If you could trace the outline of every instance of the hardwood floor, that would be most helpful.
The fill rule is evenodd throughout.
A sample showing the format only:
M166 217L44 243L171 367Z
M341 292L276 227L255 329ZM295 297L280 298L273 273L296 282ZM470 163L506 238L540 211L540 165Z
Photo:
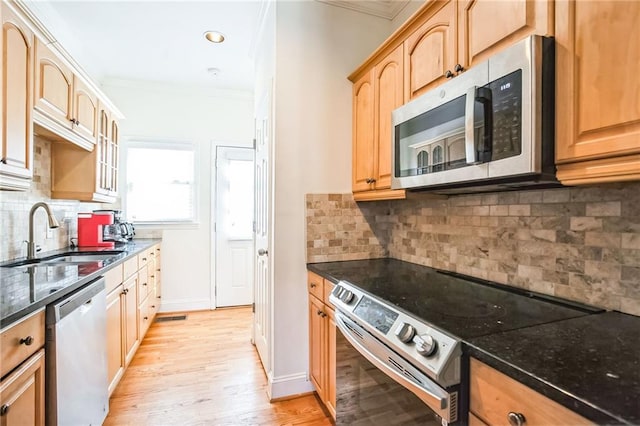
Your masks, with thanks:
M266 378L254 347L250 342L251 324L251 308L234 308L211 311L187 313L187 320L153 323L130 365L110 400L110 413L103 425L332 425L314 394L290 400L270 403L266 393Z

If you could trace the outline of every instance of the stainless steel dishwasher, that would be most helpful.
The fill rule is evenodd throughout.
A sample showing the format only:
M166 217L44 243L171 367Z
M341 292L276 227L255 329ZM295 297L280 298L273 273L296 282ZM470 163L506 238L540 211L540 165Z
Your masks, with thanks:
M47 306L46 371L46 425L72 426L89 425L101 425L108 414L108 383L106 341L106 297L105 280L101 277L76 292L53 304Z

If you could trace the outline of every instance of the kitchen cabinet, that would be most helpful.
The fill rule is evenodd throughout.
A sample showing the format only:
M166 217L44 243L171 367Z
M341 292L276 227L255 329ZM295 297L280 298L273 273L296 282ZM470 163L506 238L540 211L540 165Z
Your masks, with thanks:
M125 365L129 365L140 343L140 339L138 317L138 303L137 298L138 276L135 274L125 280L123 287L124 294L123 301L123 312L124 324L123 329L124 345L123 350L125 361Z
M41 310L24 318L0 332L0 377L5 377L0 383L0 424L9 426L26 424L35 425L43 425L45 404L44 393L45 364L44 360L45 326L45 309Z
M309 312L309 376L321 400L325 405L335 421L336 392L335 369L336 365L335 352L336 348L335 344L336 332L333 306L329 303L328 297L334 285L313 272L308 272Z
M34 425L44 425L45 421L45 349L41 349L22 364L0 383L0 422L3 426Z
M556 66L556 149L557 177L564 184L575 185L640 179L640 103L638 99L640 91L640 16L640 3L635 1L578 1L556 0L555 5Z
M0 69L0 97L2 101L0 107L0 119L2 151L0 161L0 189L23 190L29 189L33 172L33 146L32 113L33 89L34 35L27 25L6 3L2 2L0 6L0 14L2 25L2 30L0 34L0 43L3 47L2 52L2 65Z
M377 199L404 198L406 193L402 190L398 191L391 191L391 153L392 131L391 113L394 109L403 104L403 46L399 46L353 84L353 151L352 188L356 201Z
M87 150L92 150L96 142L97 131L98 102L97 97L60 57L49 48L45 43L36 37L35 48L36 65L35 70L35 94L34 107L37 112L35 122L44 128L47 136L52 136L51 132L59 137L70 141Z
M507 2L491 0L436 0L427 2L359 67L349 77L353 84L353 170L352 188L355 201L383 199L406 198L405 191L390 191L392 139L391 111L433 89L475 65L486 60L492 55L533 34L552 36L554 32L554 2L543 0L515 0Z
M486 60L493 55L530 35L553 36L554 28L554 2L545 0L512 0L508 1L482 0L459 0L457 5L458 13L458 62L465 70Z
M52 189L51 196L55 199L70 199L95 202L112 203L116 201L117 195L119 156L119 130L118 123L112 114L104 105L99 105L99 120L97 145L93 151L88 152L70 144L57 143L52 145Z
M406 92L405 97L406 101L412 100L446 81L449 75L446 71L453 73L457 62L456 2L449 0L443 4L441 8L434 13L404 41L405 55L404 66Z
M125 319L123 315L124 299L125 294L123 284L123 266L119 265L105 273L107 295L106 299L107 309L107 359L108 371L109 395L111 395L124 373L125 366L124 347L124 339L123 330L125 326Z
M470 418L479 420L488 426L502 424L517 424L518 419L523 424L534 426L539 425L590 425L594 423L544 396L476 359L470 358Z

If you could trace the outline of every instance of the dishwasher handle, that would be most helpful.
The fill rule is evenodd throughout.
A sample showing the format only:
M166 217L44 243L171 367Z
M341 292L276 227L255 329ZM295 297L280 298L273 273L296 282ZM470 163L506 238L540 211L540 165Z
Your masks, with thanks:
M49 306L47 310L47 324L55 324L81 306L87 303L90 303L94 296L98 294L106 288L105 280L102 276L86 285L79 290L67 296L61 300Z

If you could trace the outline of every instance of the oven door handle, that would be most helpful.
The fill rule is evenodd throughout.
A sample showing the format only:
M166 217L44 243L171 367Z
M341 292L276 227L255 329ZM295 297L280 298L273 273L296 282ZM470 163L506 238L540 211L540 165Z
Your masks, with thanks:
M418 397L441 417L447 422L451 422L451 412L447 408L449 404L450 395L435 384L424 375L425 382L421 384L416 383L403 375L376 356L353 336L349 326L368 334L366 331L339 312L335 312L336 324L344 336L353 346L356 350L370 362L388 376L413 393ZM385 347L380 347L381 351L397 358L396 354ZM380 345L377 341L375 344Z

